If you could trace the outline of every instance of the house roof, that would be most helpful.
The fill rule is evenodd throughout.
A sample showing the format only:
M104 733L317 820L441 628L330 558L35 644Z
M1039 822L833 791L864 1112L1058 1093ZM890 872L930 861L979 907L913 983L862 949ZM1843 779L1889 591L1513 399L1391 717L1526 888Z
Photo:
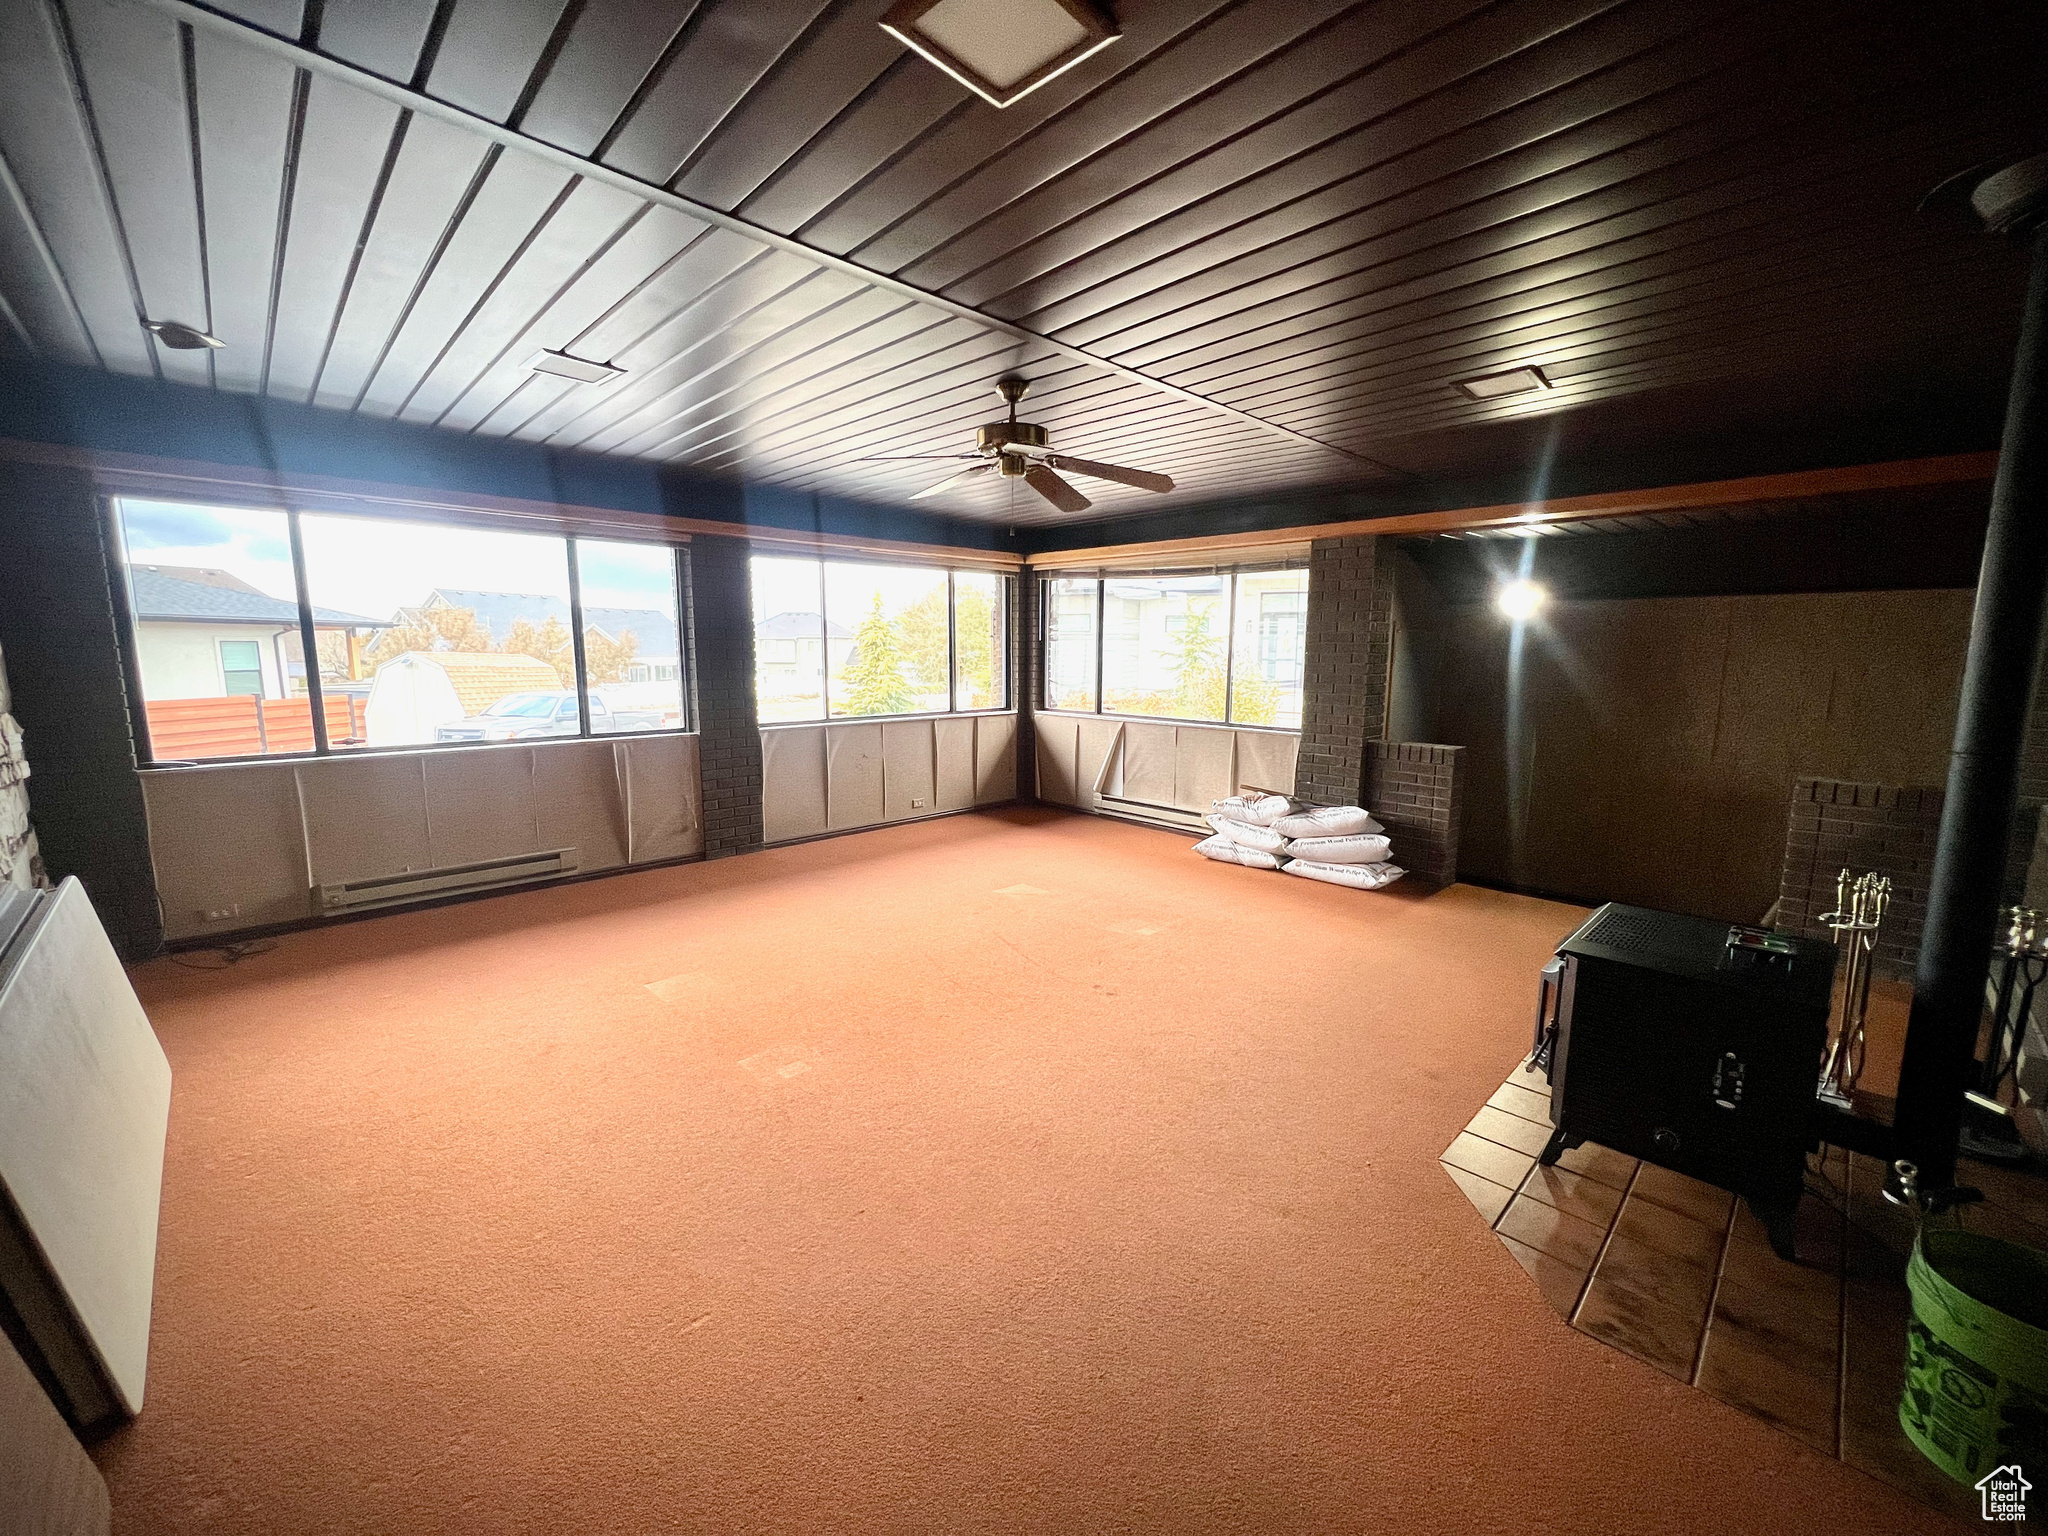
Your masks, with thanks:
M817 638L822 622L825 634L831 638L851 638L852 631L834 621L824 620L817 612L784 612L756 621L755 630L757 639L802 638Z
M276 624L296 626L299 611L294 601L271 597L230 573L215 569L152 565L129 566L132 601L136 619L157 622L204 622L214 624ZM316 606L312 611L316 627L386 628L389 622Z
M470 609L495 642L502 644L515 623L523 619L537 628L552 618L566 627L570 617L567 599L550 595L434 588L423 607L445 606ZM629 632L636 636L638 655L668 656L677 654L677 622L661 610L586 606L583 611L586 628L598 629L615 642Z
M437 667L448 677L465 715L475 715L507 695L522 692L561 692L565 688L558 673L547 663L528 656L490 652L432 652L408 651L382 664L378 670L404 663L423 663Z

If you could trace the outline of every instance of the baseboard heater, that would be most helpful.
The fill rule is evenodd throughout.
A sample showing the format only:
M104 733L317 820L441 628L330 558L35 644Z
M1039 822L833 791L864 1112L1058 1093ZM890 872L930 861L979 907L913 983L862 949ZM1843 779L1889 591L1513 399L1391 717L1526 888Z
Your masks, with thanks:
M574 847L328 884L316 886L317 904L323 913L342 913L542 880L574 872L578 866Z
M1201 814L1182 807L1170 806L1096 791L1097 805L1115 815L1177 830L1208 832L1208 828Z

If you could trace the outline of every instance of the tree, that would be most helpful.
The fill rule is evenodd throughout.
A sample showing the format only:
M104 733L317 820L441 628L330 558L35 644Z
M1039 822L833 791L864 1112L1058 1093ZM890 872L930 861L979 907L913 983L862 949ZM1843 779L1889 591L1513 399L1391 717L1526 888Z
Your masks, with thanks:
M1225 637L1211 631L1212 610L1189 605L1182 629L1163 653L1168 669L1175 677L1168 713L1185 718L1223 719L1227 679L1224 655Z
M412 651L490 652L493 648L490 632L480 624L474 609L451 606L436 606L400 610L398 624L380 631L366 655L370 662L381 662Z
M628 629L615 641L596 628L586 630L585 643L586 670L590 684L619 684L625 682L627 670L637 654L637 633Z
M944 694L948 685L946 673L948 641L945 586L935 588L897 617L895 627L908 672L923 692Z
M554 668L566 689L575 687L574 657L570 631L558 620L550 615L538 628L526 619L515 620L510 627L502 648L504 653L528 656L545 662Z
M902 713L915 708L916 696L903 673L905 658L894 626L884 614L880 592L874 594L871 611L855 631L853 650L841 675L845 691L843 713L853 715Z
M992 708L1000 702L1001 692L996 675L997 652L995 607L988 592L975 585L962 585L957 592L956 634L959 676L958 706L968 709Z
M1174 680L1170 687L1158 690L1113 692L1105 697L1105 707L1112 712L1214 720L1224 720L1227 692L1231 723L1251 725L1272 724L1279 709L1280 688L1256 672L1242 656L1234 676L1226 661L1226 637L1212 630L1216 609L1190 605L1180 630L1171 634L1171 644L1158 653Z

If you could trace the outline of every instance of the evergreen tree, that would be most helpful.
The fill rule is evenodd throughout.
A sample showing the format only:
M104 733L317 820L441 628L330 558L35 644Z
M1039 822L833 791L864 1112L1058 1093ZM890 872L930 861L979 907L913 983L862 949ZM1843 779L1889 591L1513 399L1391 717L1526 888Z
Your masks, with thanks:
M840 680L844 702L838 712L849 715L900 714L916 707L916 696L904 673L905 658L894 626L884 614L880 592L874 594L871 611L855 632L854 645Z
M908 674L924 693L943 694L947 687L946 673L948 630L945 587L941 584L896 617L895 626Z
M1224 637L1211 631L1212 609L1190 604L1174 644L1163 653L1169 670L1176 675L1169 712L1184 719L1223 719L1226 676L1224 657Z
M996 614L989 594L976 586L962 584L957 594L956 639L959 671L958 702L962 709L992 708L999 700L999 691L996 676Z

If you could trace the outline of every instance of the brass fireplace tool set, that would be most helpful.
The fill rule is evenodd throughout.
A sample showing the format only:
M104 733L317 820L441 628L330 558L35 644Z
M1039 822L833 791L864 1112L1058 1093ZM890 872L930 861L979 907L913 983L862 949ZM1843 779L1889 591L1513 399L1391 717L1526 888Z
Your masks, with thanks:
M1999 958L1990 1035L1973 1089L1967 1093L1961 1147L1973 1156L2003 1161L2025 1161L2028 1151L2013 1122L2012 1113L2002 1094L2016 1070L2022 1039L2032 1014L2036 989L2048 973L2048 915L2036 909L2016 906L2007 910L2008 926L1997 947Z
M1819 1083L1819 1096L1846 1108L1863 1071L1865 1055L1865 1028L1876 936L1890 902L1891 881L1873 871L1854 876L1845 868L1838 875L1836 909L1817 920L1830 929L1845 960L1841 990Z

